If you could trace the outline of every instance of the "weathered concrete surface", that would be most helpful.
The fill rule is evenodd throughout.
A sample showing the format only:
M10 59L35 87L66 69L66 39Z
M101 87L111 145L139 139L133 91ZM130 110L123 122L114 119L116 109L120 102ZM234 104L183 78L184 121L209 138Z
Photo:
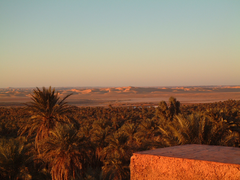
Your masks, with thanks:
M146 151L134 153L131 159L130 169L131 173L131 180L156 180L160 179L165 180L203 180L207 179L214 180L240 180L240 148L220 146L198 145L183 145L179 146L176 146Z

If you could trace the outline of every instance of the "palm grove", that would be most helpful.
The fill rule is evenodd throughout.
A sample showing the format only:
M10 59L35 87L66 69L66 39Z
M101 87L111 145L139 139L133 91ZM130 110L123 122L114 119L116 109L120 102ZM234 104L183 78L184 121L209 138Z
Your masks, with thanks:
M61 99L56 91L50 87L49 90L43 87L42 90L38 88L33 90L32 101L24 107L20 107L0 108L0 179L13 180L38 180L42 179L57 180L75 180L79 179L90 180L115 179L125 180L130 178L129 163L133 152L184 144L202 144L232 146L239 147L240 143L239 139L240 135L240 101L232 100L222 102L184 106L180 106L180 102L171 96L168 103L162 100L157 108L153 107L81 107L69 106L65 101L71 94Z

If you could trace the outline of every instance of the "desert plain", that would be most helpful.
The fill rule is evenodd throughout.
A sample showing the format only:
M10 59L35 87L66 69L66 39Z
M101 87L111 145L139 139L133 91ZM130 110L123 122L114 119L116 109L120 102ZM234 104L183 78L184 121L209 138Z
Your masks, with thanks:
M58 87L54 89L59 93L59 97L63 97L71 93L73 94L66 100L70 105L79 106L106 106L110 105L115 106L139 106L143 105L148 106L157 106L160 101L168 101L169 97L173 96L174 97L183 104L206 103L224 101L231 99L240 100L240 86L209 86L171 87L135 87L130 86L126 87L93 87L95 88L87 87ZM31 96L34 88L10 88L0 88L0 106L24 106L24 103L31 101Z

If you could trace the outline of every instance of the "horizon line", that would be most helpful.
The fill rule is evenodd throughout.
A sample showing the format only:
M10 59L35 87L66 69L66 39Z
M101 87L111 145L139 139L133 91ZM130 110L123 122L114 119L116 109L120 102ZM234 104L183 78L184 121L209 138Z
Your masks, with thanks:
M235 86L240 86L240 85L176 85L160 86L134 86L128 85L130 86L55 86L55 87L53 86L50 87L54 88L113 88L126 87L149 88L157 88L161 87L162 88L167 87L171 88L176 87L223 87L232 86L230 87ZM28 88L45 87L49 87L51 86L38 86L32 87L34 86L30 87L32 86L26 87L27 86L23 87L18 87L10 86L8 87L0 87L0 89L7 89L22 88L26 89Z

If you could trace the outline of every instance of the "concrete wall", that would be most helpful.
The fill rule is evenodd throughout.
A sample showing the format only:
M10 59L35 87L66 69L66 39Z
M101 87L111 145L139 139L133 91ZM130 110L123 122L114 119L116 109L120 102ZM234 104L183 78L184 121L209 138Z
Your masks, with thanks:
M221 146L197 145L182 145L180 146L176 146L134 153L131 159L130 167L131 175L131 180L156 180L160 179L167 180L203 180L208 179L215 180L219 180L223 179L228 180L240 180L240 148L229 147Z

